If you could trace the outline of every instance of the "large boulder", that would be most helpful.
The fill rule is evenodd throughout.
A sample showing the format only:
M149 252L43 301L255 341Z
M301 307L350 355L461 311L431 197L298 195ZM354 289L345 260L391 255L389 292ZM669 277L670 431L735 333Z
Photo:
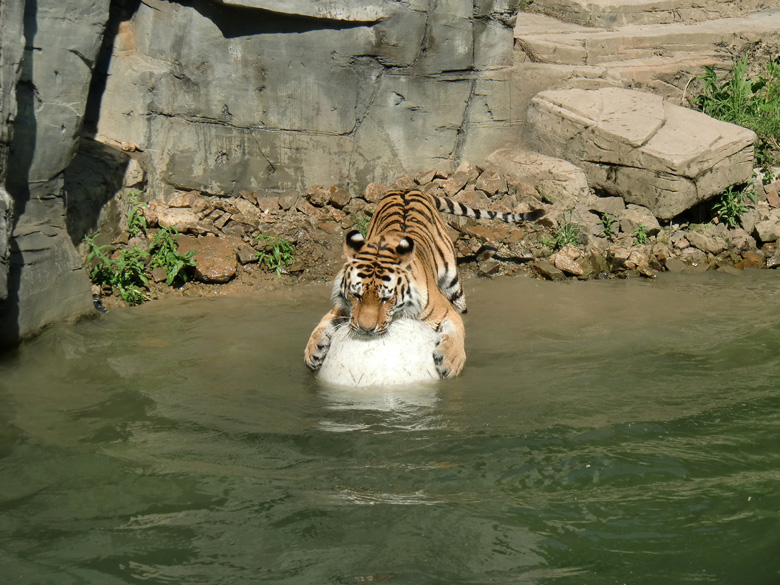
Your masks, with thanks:
M701 113L674 105L653 94L618 88L606 88L595 90L576 89L540 92L531 102L528 112L529 139L543 153L570 161L584 170L592 187L607 194L621 196L627 202L645 206L658 218L669 219L733 185L748 182L752 176L754 132L741 127L715 120Z

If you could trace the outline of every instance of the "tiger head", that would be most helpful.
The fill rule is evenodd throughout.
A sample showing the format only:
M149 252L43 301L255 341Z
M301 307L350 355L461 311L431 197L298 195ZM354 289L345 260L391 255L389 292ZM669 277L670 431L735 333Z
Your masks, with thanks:
M414 257L415 247L413 240L400 234L379 237L376 241L366 242L360 232L355 230L347 234L345 245L346 262L334 285L333 297L336 304L349 314L349 325L353 332L362 336L384 335L393 319L414 308L416 298L409 268Z

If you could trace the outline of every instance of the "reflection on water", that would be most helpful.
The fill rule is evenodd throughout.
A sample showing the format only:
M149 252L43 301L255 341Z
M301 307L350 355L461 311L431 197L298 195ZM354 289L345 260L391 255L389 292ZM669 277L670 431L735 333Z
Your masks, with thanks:
M457 380L385 390L347 389L318 384L302 363L303 346L328 305L328 286L303 286L291 296L172 300L109 313L71 327L55 326L0 361L0 572L8 583L362 583L734 583L780 583L780 534L777 530L780 470L780 309L776 273L760 271L737 278L716 274L616 282L552 283L513 278L471 283L466 321L468 363Z

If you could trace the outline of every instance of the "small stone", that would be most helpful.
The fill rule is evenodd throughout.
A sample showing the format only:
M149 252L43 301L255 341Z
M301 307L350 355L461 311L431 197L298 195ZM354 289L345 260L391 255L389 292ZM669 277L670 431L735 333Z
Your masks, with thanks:
M123 179L123 186L128 187L136 186L142 184L145 178L145 172L136 158L130 158Z
M421 189L423 192L434 196L442 197L447 196L442 187L443 180L438 179L422 186Z
M754 229L754 233L758 239L763 243L777 241L780 237L780 218L773 215L766 219L756 222ZM776 212L774 209L773 214Z
M222 229L233 216L229 213L222 213L217 219L213 219L213 224L217 229Z
M611 246L607 252L607 257L612 264L613 268L623 268L626 262L629 258L631 253L628 249L618 246Z
M308 216L313 217L319 217L319 210L304 198L299 198L296 204L296 209L301 212Z
M494 276L500 271L501 267L501 263L496 260L491 258L478 262L478 271L481 276Z
M280 198L277 196L262 196L257 199L258 208L262 211L274 211L280 209Z
M469 179L468 173L463 172L456 172L444 181L443 188L448 198L453 196L465 187Z
M158 214L158 223L160 227L167 228L174 228L180 233L196 233L200 231L198 228L199 219L197 215L190 210L185 208L169 208Z
M341 230L339 224L334 221L324 221L319 224L319 229L326 233L331 234L338 234Z
M327 204L330 198L330 191L325 189L318 185L314 185L307 191L306 197L311 204L316 207L322 207Z
M161 267L157 267L151 270L151 274L152 278L155 283L159 283L167 280L167 273L165 269Z
M405 174L396 179L392 184L392 188L406 191L415 188L415 183L409 175Z
M545 260L539 260L530 266L534 272L546 280L557 281L567 280L565 274L547 261Z
M638 205L629 204L618 216L621 230L627 234L633 234L642 225L647 235L654 235L660 232L660 226L657 220L650 211L645 207Z
M280 194L278 199L280 207L284 210L287 211L295 206L300 196L299 193L293 190L290 190Z
M253 205L256 205L257 201L257 191L250 192L246 190L239 190L239 196Z
M476 182L476 188L484 192L489 196L492 196L499 192L503 193L507 191L507 183L505 178L498 173L492 170L485 170L479 177Z
M757 251L747 251L742 253L742 260L736 264L736 267L741 269L750 268L763 268L765 263L763 254Z
M242 198L237 198L233 203L238 210L241 215L251 222L256 222L260 212L258 208L253 204L246 200Z
M684 262L676 258L666 258L664 262L664 266L667 271L674 273L680 273L684 271L687 266Z
M505 224L500 224L492 226L488 226L483 224L465 225L463 232L486 242L490 245L496 247L508 236L511 228Z
M173 197L169 203L168 201L168 206L172 208L189 208L196 200L200 198L200 192L193 190L184 193L180 193Z
M687 238L691 245L705 252L717 255L727 248L726 242L721 238L714 237L710 235L695 231L691 231L687 234Z
M777 180L763 187L766 195L766 200L770 207L775 208L780 208L780 180Z
M330 195L329 202L331 205L339 209L343 209L352 199L352 195L347 191L343 189L335 189Z
M475 209L487 209L490 203L488 196L483 192L474 188L474 186L469 185L455 196L452 198L456 201L468 207Z
M436 169L429 169L429 170L418 173L414 178L415 183L419 185L425 185L433 181L436 175Z
M464 173L467 177L467 181L475 181L479 176L481 172L479 168L473 165L467 161L463 161L458 167L454 173Z
M382 183L377 182L373 182L368 184L364 192L363 197L365 200L371 203L375 203L379 201L384 195L388 190L387 186Z
M551 256L550 259L555 267L563 272L579 277L585 274L583 267L576 261L583 253L573 246L567 245L556 253Z

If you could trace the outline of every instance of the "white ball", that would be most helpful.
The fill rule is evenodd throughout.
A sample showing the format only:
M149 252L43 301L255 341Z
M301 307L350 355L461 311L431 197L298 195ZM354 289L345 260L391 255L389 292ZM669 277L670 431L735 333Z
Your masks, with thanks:
M438 335L429 325L422 321L411 319L400 319L390 324L387 334L374 338L360 338L351 336L348 326L340 327L333 335L330 348L318 375L320 380L329 383L356 387L371 386L393 386L440 379L433 360L433 354L437 341Z

